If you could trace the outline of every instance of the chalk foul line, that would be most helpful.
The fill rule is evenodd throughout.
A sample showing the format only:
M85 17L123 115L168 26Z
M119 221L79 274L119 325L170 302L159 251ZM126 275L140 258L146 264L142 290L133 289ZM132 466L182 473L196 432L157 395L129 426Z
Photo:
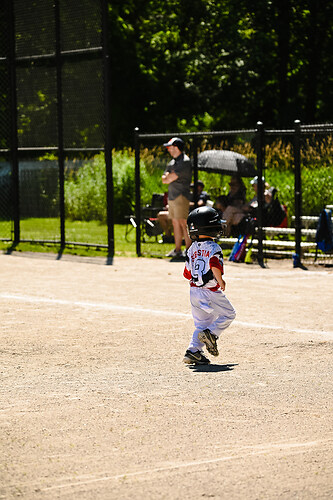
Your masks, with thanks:
M68 482L43 488L42 491L46 491L65 488L85 485L104 481L123 480L133 477L148 476L155 474L180 470L206 465L216 464L227 461L238 460L251 456L257 456L264 454L287 452L294 454L306 452L310 448L319 446L323 443L319 441L308 441L310 442L292 443L274 443L245 447L243 451L228 455L201 460L170 464L170 465L137 471L114 475L106 474L100 477L96 477L96 475L91 475L91 478L84 476L85 479L81 481Z
M110 303L83 301L76 301L52 298L34 296L30 296L14 294L0 293L0 299L13 300L23 302L38 304L64 305L65 306L106 310L117 312L130 312L159 315L159 316L176 317L186 319L192 318L192 314L173 311L168 311L159 309L145 308L138 306L119 305ZM251 328L255 328L269 330L291 332L309 334L324 335L333 338L333 332L313 329L295 328L290 326L284 325L283 326L264 323L247 322L236 320L232 324Z

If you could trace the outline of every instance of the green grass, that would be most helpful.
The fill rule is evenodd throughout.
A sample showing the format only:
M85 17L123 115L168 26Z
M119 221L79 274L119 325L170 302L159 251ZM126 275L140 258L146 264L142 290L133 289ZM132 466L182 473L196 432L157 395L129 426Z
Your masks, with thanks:
M69 241L99 244L107 244L107 226L96 221L76 221L66 220L65 224L66 240ZM29 218L27 219L22 219L20 225L21 239L46 240L60 240L60 218Z
M22 240L31 240L35 243L31 243L22 242L14 247L12 242L8 242L0 241L0 250L9 252L13 250L24 252L25 251L40 252L59 253L61 249L59 244L60 238L60 223L58 218L30 218L21 220L20 231ZM66 221L65 226L66 242L85 243L92 245L107 245L107 226L97 221ZM129 225L127 238L125 238L126 230L126 224L115 224L114 229L115 255L132 257L136 256L136 233L134 228ZM156 242L155 238L150 238L146 242L141 244L141 249L142 255L147 256L162 257L173 248L173 244L161 244ZM66 248L60 253L67 254L85 256L107 256L107 248L99 248L92 246L77 246L66 243ZM10 239L9 221L0 221L0 237ZM36 243L42 240L51 241L47 243Z

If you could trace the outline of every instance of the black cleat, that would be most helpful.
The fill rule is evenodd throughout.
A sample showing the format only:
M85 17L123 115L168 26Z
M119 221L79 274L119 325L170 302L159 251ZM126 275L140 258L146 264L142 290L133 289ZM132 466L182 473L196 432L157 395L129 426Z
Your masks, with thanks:
M206 347L208 352L214 356L218 356L219 352L217 346L217 337L208 329L206 329L201 332L200 332L198 336L200 341L204 343Z
M187 350L183 359L184 363L188 364L205 365L210 364L210 360L204 356L202 352L198 350L199 351L194 352L194 353L189 350Z

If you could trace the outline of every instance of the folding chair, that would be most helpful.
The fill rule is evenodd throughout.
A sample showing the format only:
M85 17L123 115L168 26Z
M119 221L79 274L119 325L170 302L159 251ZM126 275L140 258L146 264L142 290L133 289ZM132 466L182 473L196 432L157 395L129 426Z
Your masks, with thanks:
M155 236L156 241L159 235L163 233L163 231L158 221L157 215L164 207L164 202L165 194L153 193L152 197L152 201L150 205L145 205L141 210L141 234L142 242L145 242L145 237L149 238ZM128 235L132 229L137 227L136 216L132 214L124 217L127 221L125 232L125 239L127 240Z

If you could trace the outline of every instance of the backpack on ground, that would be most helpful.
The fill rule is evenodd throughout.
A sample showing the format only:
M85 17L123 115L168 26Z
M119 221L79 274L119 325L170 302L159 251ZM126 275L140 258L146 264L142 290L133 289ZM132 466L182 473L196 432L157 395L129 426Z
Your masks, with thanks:
M315 240L317 245L316 252L316 257L318 249L325 253L333 252L333 231L331 219L332 211L328 209L323 209L319 217L316 234Z

